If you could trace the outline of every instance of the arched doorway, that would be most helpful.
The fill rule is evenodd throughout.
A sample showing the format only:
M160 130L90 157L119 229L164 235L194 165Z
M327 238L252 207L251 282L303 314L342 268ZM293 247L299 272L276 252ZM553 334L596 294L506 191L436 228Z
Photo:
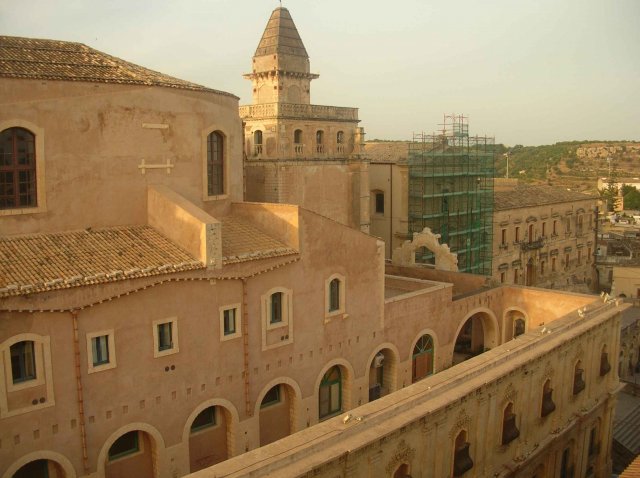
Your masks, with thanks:
M396 357L392 350L385 348L377 352L371 361L369 371L369 401L373 401L394 391L395 391L396 373Z
M523 311L512 309L504 313L503 327L504 341L507 341L525 333L527 328L527 320Z
M430 335L426 334L420 337L413 348L412 357L412 384L434 373L434 343L433 339Z
M261 400L259 414L260 438L260 446L264 446L287 436L293 432L295 393L291 386L281 383L272 387L266 392Z
M194 472L213 465L228 459L229 455L228 450L228 443L229 425L231 422L231 415L226 408L216 405L211 405L200 411L191 422L189 432L189 446L190 472Z
M12 476L12 478L66 478L66 475L60 465L54 461L45 459L38 459L28 463L19 468Z
M496 319L487 312L476 312L467 319L459 330L454 347L454 351L452 361L452 365L458 364L484 352L493 347L498 345Z
M120 435L111 445L107 454L107 459L105 463L105 478L122 478L134 476L147 477L156 477L156 467L154 461L156 454L155 449L156 445L152 437L146 432L139 430L133 430Z

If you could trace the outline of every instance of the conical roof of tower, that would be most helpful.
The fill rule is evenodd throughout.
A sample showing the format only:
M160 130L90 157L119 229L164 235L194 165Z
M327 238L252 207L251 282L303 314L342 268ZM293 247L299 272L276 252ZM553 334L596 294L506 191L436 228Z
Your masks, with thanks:
M307 52L294 23L288 9L281 7L277 7L272 13L255 53L255 56L261 56L273 54L286 54L300 56L308 58Z

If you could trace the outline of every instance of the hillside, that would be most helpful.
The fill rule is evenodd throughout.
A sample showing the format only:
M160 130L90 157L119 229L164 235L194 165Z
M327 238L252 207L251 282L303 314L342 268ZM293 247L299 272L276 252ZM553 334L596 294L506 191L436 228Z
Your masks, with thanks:
M504 147L504 145L496 145L496 177L504 177L506 170L506 159L503 154L509 151L509 176L533 183L542 182L581 191L596 192L597 177L606 177L609 173L609 157L610 159L612 175L618 178L640 177L640 142L612 141L599 142L593 141L574 141L572 142L560 142L553 145Z

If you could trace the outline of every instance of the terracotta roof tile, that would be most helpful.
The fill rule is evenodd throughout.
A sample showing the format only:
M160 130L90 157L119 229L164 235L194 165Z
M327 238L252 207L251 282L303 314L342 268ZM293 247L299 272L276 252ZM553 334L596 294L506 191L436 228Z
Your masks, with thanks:
M289 247L275 239L248 222L240 218L233 216L226 216L219 219L222 224L222 244L223 264L228 264L241 262L258 259L284 256L298 253L295 249Z
M91 82L158 86L216 93L236 97L232 94L212 89L151 70L103 53L80 43L6 36L0 36L0 77Z
M90 231L80 231L0 238L0 297L25 294L121 280L187 270L205 268L203 264L149 226L133 226Z
M619 475L619 478L640 478L640 456L637 456L628 467L624 470L622 474Z
M549 204L580 201L598 199L594 196L574 191L569 191L563 188L543 185L518 185L513 190L505 191L496 191L494 194L494 210L504 210L527 207L531 207Z

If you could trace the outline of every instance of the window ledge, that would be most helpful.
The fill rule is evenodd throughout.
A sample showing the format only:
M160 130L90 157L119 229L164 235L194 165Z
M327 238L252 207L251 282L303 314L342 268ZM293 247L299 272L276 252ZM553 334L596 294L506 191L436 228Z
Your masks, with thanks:
M334 312L326 314L324 320L324 324L327 324L335 320L347 319L349 318L349 314L348 314L343 311L334 311Z
M88 374L104 371L112 369L116 367L116 363L108 363L91 366L89 367L87 371Z
M10 374L7 388L7 392L13 392L27 389L39 386L44 384L44 379L41 375L43 374L39 373L35 378L31 379L23 380L16 383L12 380Z
M46 206L37 206L35 207L31 207L8 209L4 209L0 210L0 216L5 216L22 215L42 213L47 212Z
M223 334L220 339L221 342L239 338L241 337L241 333L239 331L233 332L235 333L225 335Z
M157 358L175 354L179 352L179 351L178 347L173 347L173 348L161 350L156 350L154 354L154 358Z
M203 201L212 201L228 199L229 195L230 194L220 194L222 195L205 196L203 199Z

